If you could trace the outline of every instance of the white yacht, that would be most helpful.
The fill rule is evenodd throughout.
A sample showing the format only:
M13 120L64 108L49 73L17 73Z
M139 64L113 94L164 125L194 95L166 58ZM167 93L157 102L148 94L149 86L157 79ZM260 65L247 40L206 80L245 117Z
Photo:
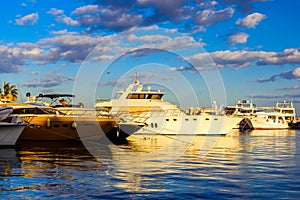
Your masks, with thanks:
M6 120L11 112L12 114L13 108L11 107L0 107L0 120L1 118L0 125L0 146L11 146L15 145L16 142L27 124L22 123L18 122L18 118L10 118L10 120Z
M292 103L288 105L285 101L283 104L277 103L275 108L273 107L256 107L256 105L251 102L246 100L242 100L237 102L234 106L225 106L225 114L233 116L241 116L245 118L240 122L239 128L242 130L252 129L257 130L275 130L288 129L290 124L291 120L295 119L295 109Z
M251 126L252 126L254 130L275 130L288 129L289 127L289 125L287 121L282 114L273 111L269 112L268 111L264 111L262 112L256 112L258 113L254 116L252 116L249 118L251 122Z
M131 123L134 122L141 127L135 133L135 135L140 134L156 134L173 135L177 134L190 135L225 135L233 129L238 127L238 123L243 119L235 116L228 116L221 114L202 112L198 109L191 109L185 113L175 105L168 102L163 101L164 92L157 90L152 90L149 86L145 91L143 86L136 78L133 83L128 86L127 89L117 92L118 97L110 100L99 100L95 105L96 110L110 113L117 117L125 122Z

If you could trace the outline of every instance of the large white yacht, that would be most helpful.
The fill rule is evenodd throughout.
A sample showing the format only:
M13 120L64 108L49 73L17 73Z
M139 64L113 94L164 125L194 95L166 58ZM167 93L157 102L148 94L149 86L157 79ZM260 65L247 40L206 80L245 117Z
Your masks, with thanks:
M152 90L149 86L145 91L143 85L135 78L134 83L130 84L127 88L116 93L118 95L116 98L108 100L99 100L95 105L96 110L110 113L117 117L125 122L138 124L141 128L136 130L135 135L142 134L156 134L173 135L177 134L190 135L225 135L233 129L238 128L238 124L242 119L241 117L231 116L227 116L218 112L204 112L199 109L190 109L189 111L185 112L180 109L175 105L165 101L162 99L164 92L157 90Z

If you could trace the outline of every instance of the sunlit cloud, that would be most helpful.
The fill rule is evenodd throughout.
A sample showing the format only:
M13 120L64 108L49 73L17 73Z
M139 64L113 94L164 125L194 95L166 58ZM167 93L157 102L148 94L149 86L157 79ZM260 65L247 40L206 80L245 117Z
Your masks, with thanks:
M37 23L39 18L39 14L37 12L35 13L29 14L15 20L17 25L23 26L24 25L33 25Z
M234 9L232 8L224 8L226 9L215 11L217 10L211 9L209 9L198 12L194 18L195 23L201 25L210 25L214 24L218 22L224 21L232 17L234 12Z
M245 33L239 32L240 33L235 33L229 36L228 41L230 43L246 43L249 36L249 35Z
M236 23L237 25L249 28L255 28L262 20L266 18L267 17L263 14L259 13L256 12L256 13L251 14L246 17L242 19L239 19Z

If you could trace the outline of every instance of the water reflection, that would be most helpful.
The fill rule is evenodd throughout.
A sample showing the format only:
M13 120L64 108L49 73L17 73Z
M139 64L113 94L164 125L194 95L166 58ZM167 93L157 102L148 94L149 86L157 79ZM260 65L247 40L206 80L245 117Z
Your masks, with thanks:
M176 143L169 137L161 136L157 136L150 138L136 138L130 141L127 145L111 148L113 159L113 165L115 169L114 176L124 180L116 186L126 189L129 192L138 191L151 192L156 190L161 192L170 190L161 186L166 184L166 179L168 184L174 184L174 188L180 188L180 183L192 181L197 182L203 180L207 182L218 182L215 186L216 192L225 193L226 186L217 184L226 182L228 188L235 188L244 192L249 196L259 187L264 187L264 177L270 181L279 177L286 178L288 173L286 169L295 167L295 163L294 159L295 153L295 132L288 131L284 135L281 131L277 136L270 137L269 132L261 133L255 133L258 137L247 135L219 137L218 138L198 136L194 138L192 143L188 144L184 142L186 136L176 137ZM211 186L201 183L197 183L204 187L210 188ZM215 142L213 146L204 144L211 141ZM183 152L181 148L185 149L184 153L179 155L175 152ZM292 175L287 179L293 179ZM207 145L210 149L205 149ZM288 163L285 161L293 161Z
M11 173L13 168L19 167L20 165L20 160L17 156L16 154L16 150L12 148L0 148L0 179L1 181L1 177L9 176Z
M92 163L96 163L97 160L88 152L81 142L77 141L63 142L51 142L29 141L23 141L18 143L16 150L21 161L22 175L26 177L35 177L41 174L50 175L54 170L62 167L66 167L70 169L79 170L83 171L87 170L90 166L86 164L87 162ZM48 171L47 169L52 169Z
M156 198L162 197L171 198L180 195L189 198L210 198L224 196L230 198L280 198L282 193L287 197L294 197L300 195L299 191L300 181L298 177L300 176L297 150L300 137L293 131L275 132L261 131L256 131L237 135L214 137L197 136L192 138L188 136L167 136L131 137L127 144L117 145L110 144L94 145L94 151L98 151L96 158L81 142L21 142L16 148L0 149L0 178L1 194L10 197L31 198L37 196L63 198L83 198L87 196L99 198L109 198L113 196L121 198L137 198L146 196Z

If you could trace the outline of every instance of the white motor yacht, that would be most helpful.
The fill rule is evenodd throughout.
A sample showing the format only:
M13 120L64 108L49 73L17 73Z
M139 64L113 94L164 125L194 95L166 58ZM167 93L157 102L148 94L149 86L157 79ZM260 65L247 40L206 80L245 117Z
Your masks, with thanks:
M250 120L251 126L252 126L254 130L276 130L287 129L289 128L289 124L288 123L282 114L273 111L271 112L264 111L266 112L257 112L257 114L256 115L249 118Z
M164 92L157 90L153 90L149 87L145 90L143 85L135 78L134 83L130 84L127 88L116 93L118 95L116 98L109 100L99 100L95 105L96 110L113 114L125 122L130 123L136 123L140 128L135 131L135 135L140 134L156 134L173 135L177 134L190 135L225 135L233 129L238 127L238 123L243 119L241 117L231 116L227 116L221 113L215 114L211 114L199 112L184 112L175 105L168 102L163 101Z

